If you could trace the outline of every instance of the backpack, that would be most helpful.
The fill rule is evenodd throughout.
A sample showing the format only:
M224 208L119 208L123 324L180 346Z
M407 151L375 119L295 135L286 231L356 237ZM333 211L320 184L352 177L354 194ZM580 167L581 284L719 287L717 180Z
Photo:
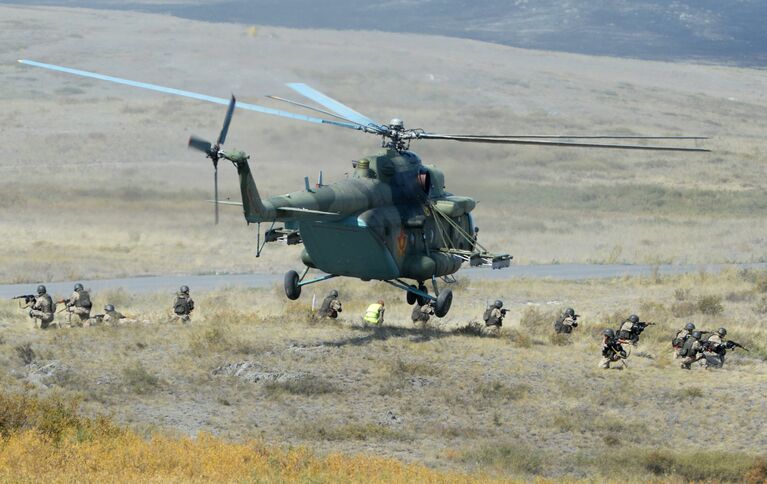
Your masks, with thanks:
M688 338L688 339L684 344L680 350L679 355L683 357L692 356L690 353L695 340L694 338Z
M175 314L180 316L188 314L190 311L188 300L185 298L180 298L180 297L176 299L174 306L174 310Z
M490 319L492 312L492 307L486 309L483 315L483 320L487 323Z
M89 293L84 290L79 292L79 296L77 301L75 305L89 310L92 308L92 304Z

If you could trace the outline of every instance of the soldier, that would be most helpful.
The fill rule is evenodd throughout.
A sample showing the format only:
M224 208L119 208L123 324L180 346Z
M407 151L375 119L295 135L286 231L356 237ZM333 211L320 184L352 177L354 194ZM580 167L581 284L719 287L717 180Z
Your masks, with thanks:
M52 326L51 324L54 320L55 306L51 297L47 293L47 288L43 285L39 285L37 288L37 296L25 307L30 307L29 316L35 320L35 328L39 327L41 329L47 329Z
M483 315L483 319L485 322L485 328L483 328L482 334L488 336L497 336L500 332L507 310L503 308L503 302L500 300L496 300L493 305L489 306L485 311Z
M555 321L554 328L556 333L560 333L569 334L578 326L577 319L580 316L576 314L573 308L567 308L564 312L562 316Z
M338 317L338 313L342 311L342 306L340 301L338 298L339 294L337 290L333 289L323 301L319 311L319 316L322 318L330 318L335 319Z
M365 323L376 325L382 325L384 321L385 304L383 300L378 300L377 303L372 304L368 307L366 311L363 319Z
M70 316L70 324L71 322L71 315L74 314L79 318L78 325L82 326L90 317L92 305L89 292L85 290L81 283L76 283L74 286L74 292L70 298L62 300L61 302L66 305L66 309Z
M423 325L427 324L431 317L434 313L434 309L433 302L430 301L423 305L416 303L411 314L411 318L414 324L419 323L423 324Z
M684 328L679 330L676 335L672 340L672 347L674 348L675 358L679 358L680 354L679 353L684 344L691 335L695 328L694 322L687 322Z
M700 360L703 356L698 356L698 354L703 352L703 348L700 341L702 334L699 330L694 330L685 342L679 352L679 356L684 357L681 367L682 369L691 370L691 364Z
M616 337L614 330L608 328L608 329L603 330L603 341L601 355L602 353L602 359L600 360L599 367L605 369L609 369L611 363L619 361L625 366L625 362L621 361L627 358L627 354ZM622 367L617 367L618 369L622 369Z
M619 330L618 337L620 339L630 341L635 347L638 343L640 334L645 330L647 326L653 325L656 323L641 322L636 314L632 314L621 326Z
M722 368L724 364L726 351L726 342L723 338L727 335L727 330L722 327L709 336L708 340L703 345L704 350L703 354L705 359L706 368Z
M191 313L195 308L194 302L189 293L189 287L185 285L182 285L177 293L174 301L173 310L176 318L185 323L190 321Z

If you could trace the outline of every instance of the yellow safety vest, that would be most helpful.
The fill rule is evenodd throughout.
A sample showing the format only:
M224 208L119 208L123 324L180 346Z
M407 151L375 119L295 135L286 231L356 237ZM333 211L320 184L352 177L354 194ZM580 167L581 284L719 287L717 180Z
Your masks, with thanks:
M376 303L370 305L367 309L365 315L363 319L367 322L373 324L378 324L379 316L382 305Z

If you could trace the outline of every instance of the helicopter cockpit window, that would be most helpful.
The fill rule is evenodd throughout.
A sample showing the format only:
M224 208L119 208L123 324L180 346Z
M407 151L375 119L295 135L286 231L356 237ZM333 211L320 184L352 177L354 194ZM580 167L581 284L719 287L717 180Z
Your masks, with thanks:
M431 178L430 174L428 170L421 170L418 174L418 183L423 192L428 195L431 189Z

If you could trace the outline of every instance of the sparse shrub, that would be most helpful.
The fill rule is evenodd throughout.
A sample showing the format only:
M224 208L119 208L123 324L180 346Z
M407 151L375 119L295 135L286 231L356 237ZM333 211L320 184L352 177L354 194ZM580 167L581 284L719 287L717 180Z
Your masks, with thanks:
M528 348L532 347L533 343L533 338L528 334L519 331L515 329L504 331L500 334L506 338L517 346L523 348Z
M299 428L296 433L303 438L310 440L343 441L392 440L408 440L407 434L387 426L374 423L355 423L337 426L324 422L310 422Z
M743 453L732 453L717 451L692 451L688 452L659 449L648 450L644 449L630 449L611 456L610 468L614 469L616 465L626 470L633 469L638 472L648 472L657 476L669 477L675 476L688 481L722 482L720 481L740 482L744 480L749 472L759 473L759 467L760 459Z
M703 396L704 394L703 390L699 387L687 387L682 389L678 393L678 397L682 400L686 400L692 398L698 398Z
M546 458L545 453L538 449L534 449L517 443L492 443L464 453L459 456L459 460L465 463L473 463L483 470L490 469L507 474L537 474L541 472Z
M685 318L694 315L698 310L698 304L694 302L688 301L674 302L671 307L671 312L674 317L679 318Z
M678 288L674 290L674 297L676 301L685 301L689 299L691 293L690 289L682 288Z
M486 400L495 402L500 401L512 401L524 398L530 390L530 386L525 384L508 384L498 381L482 382L476 387L476 393Z
M123 369L123 377L127 386L136 394L148 394L156 390L160 385L160 378L148 371L140 362L137 362Z
M23 361L25 365L31 364L36 358L36 354L32 348L30 343L25 343L15 347L15 350L18 357Z
M756 274L754 280L754 287L757 292L762 293L767 293L767 272L763 271Z
M612 434L608 434L603 437L603 441L605 445L613 447L619 445L621 443L620 439L616 436Z
M711 295L699 297L697 302L698 310L705 315L716 316L720 314L725 310L721 302L722 300L721 296Z
M572 339L568 335L559 333L553 333L549 335L549 341L552 345L559 346L563 346L567 345L572 344Z
M767 296L763 296L752 308L753 312L760 315L767 314Z
M427 362L415 361L406 361L400 358L397 358L388 362L390 376L399 377L408 377L417 375L422 376L434 376L440 374L440 368Z
M557 312L546 312L532 306L525 309L520 320L520 326L529 334L542 334L551 330L554 322L559 315Z
M749 484L756 484L763 483L767 482L767 456L763 456L758 458L757 458L751 467L745 474L743 477L745 482Z
M281 381L274 381L266 383L264 386L265 391L271 395L276 395L286 393L294 395L313 396L338 392L339 388L332 382L324 378L311 375L302 375L297 377Z

